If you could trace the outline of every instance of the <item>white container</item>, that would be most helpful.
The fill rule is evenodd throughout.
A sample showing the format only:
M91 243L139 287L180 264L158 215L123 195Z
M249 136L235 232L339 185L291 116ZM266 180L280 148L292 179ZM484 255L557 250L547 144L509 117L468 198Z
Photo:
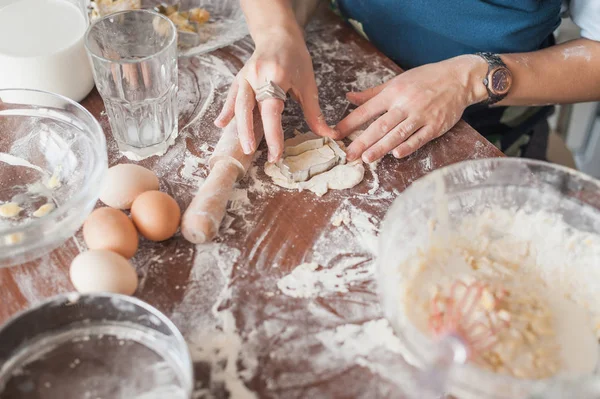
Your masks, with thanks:
M85 98L95 85L89 60L85 51L83 40L88 24L88 20L84 0L0 0L0 89L13 88L22 88L42 90L60 94L78 102Z

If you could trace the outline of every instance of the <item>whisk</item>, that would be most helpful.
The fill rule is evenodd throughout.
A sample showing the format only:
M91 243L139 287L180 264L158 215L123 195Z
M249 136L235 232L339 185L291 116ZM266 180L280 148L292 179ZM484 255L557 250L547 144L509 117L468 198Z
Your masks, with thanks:
M430 302L429 327L430 331L436 339L435 358L428 368L423 372L420 378L422 386L427 388L430 397L440 397L444 394L449 374L453 366L457 364L464 364L467 360L479 358L482 354L491 349L497 344L499 335L502 331L510 326L510 318L508 313L498 308L507 292L500 288L493 289L490 285L474 279L470 281L460 280L454 281L445 295L439 286Z
M431 300L431 309L429 319L429 327L434 336L438 338L450 335L455 337L462 341L468 352L469 358L473 358L490 349L497 343L500 332L510 326L510 318L507 312L497 309L500 302L505 296L507 292L502 289L493 289L487 284L478 280L468 281L458 280L453 283L447 296L443 294L439 288Z

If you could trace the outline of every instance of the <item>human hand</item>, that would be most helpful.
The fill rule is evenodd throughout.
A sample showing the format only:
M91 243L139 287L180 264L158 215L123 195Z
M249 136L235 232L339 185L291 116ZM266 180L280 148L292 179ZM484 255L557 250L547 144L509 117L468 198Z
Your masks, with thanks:
M319 105L317 88L311 58L301 33L285 32L279 32L263 35L264 40L256 40L256 47L252 56L235 78L221 112L215 122L218 127L224 128L235 115L237 120L238 134L243 150L247 154L254 152L257 146L253 129L253 110L257 104L254 89L258 89L269 80L276 84L300 103L309 128L316 134L324 136L332 136L336 133L326 124ZM268 158L269 162L276 162L283 154L283 133L281 117L284 107L284 100L269 98L258 103L265 135L269 150Z
M351 92L347 94L348 101L359 106L335 126L341 137L345 137L369 121L378 117L348 148L348 160L352 161L362 157L363 161L369 163L379 159L391 151L396 158L406 157L430 141L444 134L457 123L466 107L484 100L489 96L482 81L487 71L487 63L478 56L465 55L444 61L415 68L401 74L381 85L361 92Z

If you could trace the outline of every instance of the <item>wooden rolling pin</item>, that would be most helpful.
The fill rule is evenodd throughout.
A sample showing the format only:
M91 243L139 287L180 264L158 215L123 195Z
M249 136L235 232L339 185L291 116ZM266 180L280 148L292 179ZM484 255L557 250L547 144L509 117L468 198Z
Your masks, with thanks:
M216 236L225 214L228 201L231 197L235 183L243 177L252 163L254 155L248 155L244 154L237 135L237 126L234 118L225 129L209 161L210 173L183 215L181 227L183 236L189 241L196 244L208 242ZM262 138L262 127L255 124L254 128L256 136L256 142L259 143Z

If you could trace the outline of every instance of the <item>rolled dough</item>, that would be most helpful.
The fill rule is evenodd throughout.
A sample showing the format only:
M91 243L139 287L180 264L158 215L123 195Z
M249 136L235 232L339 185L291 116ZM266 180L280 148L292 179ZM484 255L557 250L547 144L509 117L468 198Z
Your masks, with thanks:
M304 182L293 182L284 176L277 165L269 162L265 163L264 170L267 175L271 177L272 181L277 185L288 189L309 190L319 196L325 195L329 189L340 190L354 187L363 180L365 170L361 160L358 160L353 162L337 166L326 172L319 174ZM312 166L323 162L324 157L328 156L329 147L324 147L320 150L310 150L300 155L291 157L294 163L294 168L306 169ZM296 146L304 139L314 137L314 133L310 132L309 133L301 134L285 141L284 147ZM343 144L339 143L342 148Z
M285 158L288 165L292 173L297 171L304 170L311 166L315 164L319 164L324 163L331 160L335 157L334 151L328 146L324 146L317 149L312 149L297 155L289 156Z

